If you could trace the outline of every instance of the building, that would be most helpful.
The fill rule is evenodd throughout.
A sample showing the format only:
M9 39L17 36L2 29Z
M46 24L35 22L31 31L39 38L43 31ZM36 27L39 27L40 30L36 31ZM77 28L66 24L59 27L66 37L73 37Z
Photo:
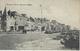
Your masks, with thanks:
M47 24L46 28L46 32L47 31L55 33L54 32L56 33L59 32L68 32L70 30L70 26L68 25L62 24L56 21L57 20L52 20L51 22Z
M7 26L6 30L8 31L12 31L15 30L15 21L14 17L7 16Z
M27 18L22 16L21 14L14 13L17 15L13 16L8 15L7 18L7 31L10 31L8 30L13 31L17 31L24 30L25 25L27 25Z
M14 26L16 26L16 30L20 30L18 31L23 30L24 30L24 28L27 24L27 18L22 16L23 15L17 15L15 21L16 25Z

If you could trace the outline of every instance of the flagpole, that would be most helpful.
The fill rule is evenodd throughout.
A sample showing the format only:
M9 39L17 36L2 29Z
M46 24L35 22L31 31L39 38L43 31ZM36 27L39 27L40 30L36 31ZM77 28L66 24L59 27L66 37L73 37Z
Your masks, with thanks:
M41 15L41 19L43 17L42 13L43 15L42 9L42 5L40 3L40 8L41 12L40 10Z

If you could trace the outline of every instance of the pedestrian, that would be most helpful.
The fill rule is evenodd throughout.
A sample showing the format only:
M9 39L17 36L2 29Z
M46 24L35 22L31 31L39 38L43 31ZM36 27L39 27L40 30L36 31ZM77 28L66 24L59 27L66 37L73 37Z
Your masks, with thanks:
M26 34L28 32L25 30L23 30L23 33Z

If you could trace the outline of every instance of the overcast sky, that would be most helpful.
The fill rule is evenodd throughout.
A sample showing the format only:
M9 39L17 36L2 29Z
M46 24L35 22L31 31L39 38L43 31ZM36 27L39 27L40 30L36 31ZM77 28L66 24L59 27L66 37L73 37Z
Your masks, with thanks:
M61 23L64 23L73 26L71 27L76 27L80 29L80 0L0 0L0 10L4 10L3 9L5 6L5 4L7 8L8 9L15 10L19 12L20 13L25 13L29 16L37 17L41 17L41 8L42 10L42 16L43 16L50 19L54 19ZM28 5L6 5L8 3L9 4L33 4L30 6ZM43 7L40 7L40 3L42 6Z

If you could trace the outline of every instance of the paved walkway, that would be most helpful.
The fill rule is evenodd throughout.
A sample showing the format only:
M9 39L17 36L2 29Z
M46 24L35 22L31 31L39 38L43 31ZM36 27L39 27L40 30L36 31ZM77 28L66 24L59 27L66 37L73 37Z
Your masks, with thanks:
M39 49L48 50L46 49L51 50L61 50L59 49L64 50L65 48L64 49L63 45L61 45L59 40L53 40L53 38L57 36L58 35L60 35L55 33L53 34L45 34L42 32L29 32L26 34L6 34L2 35L1 33L0 40L0 51L2 49L3 50L7 50L5 49L9 50L13 50L18 49L25 50L25 49L29 50L27 49L34 50L41 50ZM66 49L66 50L67 50L68 49Z
M26 49L31 50L29 49L36 50L59 50L63 48L63 45L61 45L59 40L52 40L51 38L48 38L39 40L32 41L24 42L20 44L16 44L16 49L21 49L22 50Z

